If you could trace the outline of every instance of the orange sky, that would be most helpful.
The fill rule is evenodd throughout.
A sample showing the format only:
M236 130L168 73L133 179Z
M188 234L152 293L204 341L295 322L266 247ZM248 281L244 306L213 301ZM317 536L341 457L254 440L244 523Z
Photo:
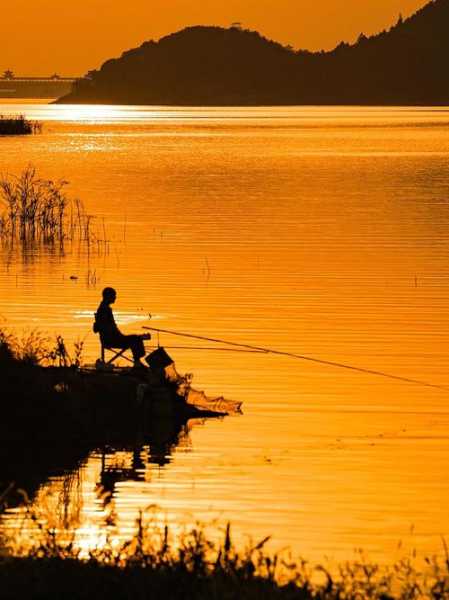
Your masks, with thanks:
M296 47L311 49L331 48L341 40L352 41L361 32L369 34L387 27L396 20L400 11L406 16L425 4L426 0L206 0L197 3L191 0L8 0L2 7L2 30L0 38L0 71L10 67L18 75L46 75L56 71L64 75L78 75L98 66L107 58L118 55L124 50L138 45L147 39L156 38L189 25L198 24L215 24L227 26L234 21L241 21L244 27L258 30L268 37Z

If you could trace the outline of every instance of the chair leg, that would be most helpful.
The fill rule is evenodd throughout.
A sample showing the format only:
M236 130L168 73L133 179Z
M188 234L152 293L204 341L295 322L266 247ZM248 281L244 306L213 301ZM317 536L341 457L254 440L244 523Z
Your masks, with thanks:
M135 362L129 358L129 357L125 355L125 351L126 353L128 349L123 349L118 352L114 351L116 350L110 349L106 349L110 351L113 353L112 359L111 357L105 364L109 365L114 363L114 362L120 358L124 358L126 360L131 363Z

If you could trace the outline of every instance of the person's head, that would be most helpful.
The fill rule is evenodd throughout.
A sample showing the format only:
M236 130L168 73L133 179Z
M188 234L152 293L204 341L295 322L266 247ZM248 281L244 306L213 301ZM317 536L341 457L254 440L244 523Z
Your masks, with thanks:
M115 289L111 287L108 287L104 288L102 293L103 299L106 302L110 304L115 302L117 294Z

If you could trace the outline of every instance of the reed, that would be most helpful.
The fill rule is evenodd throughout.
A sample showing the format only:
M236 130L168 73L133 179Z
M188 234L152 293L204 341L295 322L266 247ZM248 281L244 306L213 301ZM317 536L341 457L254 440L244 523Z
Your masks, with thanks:
M77 240L88 245L97 243L107 244L107 240L98 238L92 226L93 216L87 213L81 200L71 198L65 193L68 182L64 180L54 181L40 178L37 174L36 169L30 165L18 176L3 176L0 180L0 200L5 208L0 216L0 238L4 243L18 240L24 244L39 242L50 244L57 242L73 241Z
M41 133L42 129L42 124L39 122L26 119L24 115L14 116L8 116L0 115L0 136L5 135L27 135Z

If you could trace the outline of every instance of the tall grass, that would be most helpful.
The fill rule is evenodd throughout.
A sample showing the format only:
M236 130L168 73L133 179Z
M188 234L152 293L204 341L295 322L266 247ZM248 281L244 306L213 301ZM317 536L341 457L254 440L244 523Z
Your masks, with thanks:
M4 329L0 329L0 366L9 363L13 361L24 366L53 366L79 368L82 364L82 358L84 346L84 342L80 340L75 341L73 347L73 351L69 352L65 342L61 335L57 335L53 341L49 336L43 334L38 330L25 331L21 335L8 332Z
M42 130L42 124L36 121L27 120L24 115L14 116L8 116L0 115L0 135L27 135L35 133L40 133Z
M19 587L8 598L33 597L32 585L39 588L40 598L118 598L122 599L141 598L253 599L338 600L441 599L449 597L449 560L428 559L425 568L420 568L411 556L390 567L368 562L362 559L344 563L331 571L325 566L311 564L304 560L293 560L289 554L270 554L265 548L268 537L239 551L233 543L229 523L218 541L211 540L200 525L173 537L168 527L157 527L150 523L145 524L141 514L137 521L135 534L130 541L118 546L109 541L99 549L82 552L73 539L64 539L57 529L47 530L38 522L42 536L34 546L21 553L20 548L4 546L4 557L0 570L0 586L15 582ZM79 592L88 585L90 596ZM27 579L34 577L25 587L19 582Z
M88 244L101 241L95 233L92 226L93 216L87 213L80 199L72 199L65 192L68 182L64 180L56 181L40 178L37 174L36 169L30 165L18 176L3 176L0 180L0 200L3 205L4 209L0 217L0 238L4 241L18 240L25 244L35 241L50 243L78 240ZM107 240L101 240L105 245Z

